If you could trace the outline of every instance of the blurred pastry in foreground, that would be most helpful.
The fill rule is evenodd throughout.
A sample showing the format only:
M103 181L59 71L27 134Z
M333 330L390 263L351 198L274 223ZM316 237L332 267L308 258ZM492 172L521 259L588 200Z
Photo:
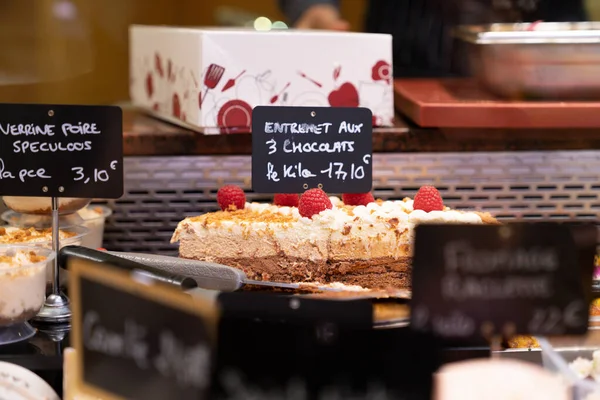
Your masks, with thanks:
M518 335L509 339L507 343L509 348L517 349L523 349L540 348L539 344L536 339L532 336L524 335ZM600 316L600 299L594 299L590 306L590 317L596 317Z
M590 307L590 316L595 317L600 316L600 299L594 299Z
M449 364L443 367L435 377L433 400L571 400L571 395L568 385L559 375L545 370L541 367L528 362L503 359L483 359L466 361Z
M520 349L529 348L540 348L539 344L535 337L526 335L518 335L509 339L508 344L509 348L522 348Z

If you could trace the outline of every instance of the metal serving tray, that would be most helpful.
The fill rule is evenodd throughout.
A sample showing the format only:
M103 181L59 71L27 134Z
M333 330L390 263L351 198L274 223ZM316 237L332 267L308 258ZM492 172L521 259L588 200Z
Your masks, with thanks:
M470 61L474 75L485 88L499 96L512 99L594 100L600 98L600 22L583 22L581 23L540 23L533 25L528 23L514 24L499 24L457 27L455 33L457 37L470 44Z
M456 29L456 36L467 42L478 44L571 44L600 43L600 22L580 22L576 23L531 23L501 24L481 25L461 26Z

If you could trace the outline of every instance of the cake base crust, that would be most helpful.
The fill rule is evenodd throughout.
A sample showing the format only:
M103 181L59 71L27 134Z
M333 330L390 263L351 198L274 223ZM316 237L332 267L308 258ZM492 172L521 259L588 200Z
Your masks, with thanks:
M371 289L410 288L411 282L411 257L405 257L397 259L389 258L377 258L369 260L352 260L321 262L313 262L302 259L296 259L283 257L241 258L197 258L180 254L184 258L214 262L242 270L249 279L277 282L309 282L330 283L337 282L349 285L355 285Z

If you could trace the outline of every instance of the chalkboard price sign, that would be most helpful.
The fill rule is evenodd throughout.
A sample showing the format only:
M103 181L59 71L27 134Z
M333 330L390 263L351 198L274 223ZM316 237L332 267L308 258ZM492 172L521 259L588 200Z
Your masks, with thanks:
M83 106L20 104L0 104L0 195L58 197L97 198L120 198L123 192L122 110L118 107L110 106Z
M365 108L299 107L278 107L260 106L253 109L252 124L252 186L254 191L264 193L300 193L309 188L321 187L329 193L360 193L372 191L372 112Z
M411 325L414 329L433 333L444 338L461 339L491 338L495 336L509 337L516 334L553 335L582 334L587 331L596 238L596 227L592 225L570 226L544 223L540 224L512 224L499 226L447 225L422 225L417 227L413 265Z
M212 376L213 345L216 340L217 313L213 305L198 301L183 293L159 283L141 282L136 280L126 272L118 270L108 265L73 259L68 267L72 271L69 277L73 303L73 339L78 361L78 386L83 392L107 399L119 398L154 399L206 399Z

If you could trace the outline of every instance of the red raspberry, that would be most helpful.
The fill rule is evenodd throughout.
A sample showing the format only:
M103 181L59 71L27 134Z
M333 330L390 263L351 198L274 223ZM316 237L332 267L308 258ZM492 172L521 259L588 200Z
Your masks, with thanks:
M233 185L227 185L220 188L217 193L217 201L219 205L223 211L230 210L241 210L245 208L246 197L244 192L240 187Z
M369 191L368 193L344 194L342 196L342 200L345 205L357 206L361 205L365 206L375 201L374 196Z
M435 187L431 186L422 186L418 191L414 198L414 202L413 207L416 210L422 210L426 212L437 211L443 211L444 207L442 198L439 192Z
M299 203L299 195L297 194L275 194L273 201L273 204L280 206L297 207Z
M319 213L324 210L328 209L332 209L332 204L329 198L325 192L322 189L316 188L314 189L310 189L304 192L300 197L298 207L300 215L304 217L312 218L312 216Z

